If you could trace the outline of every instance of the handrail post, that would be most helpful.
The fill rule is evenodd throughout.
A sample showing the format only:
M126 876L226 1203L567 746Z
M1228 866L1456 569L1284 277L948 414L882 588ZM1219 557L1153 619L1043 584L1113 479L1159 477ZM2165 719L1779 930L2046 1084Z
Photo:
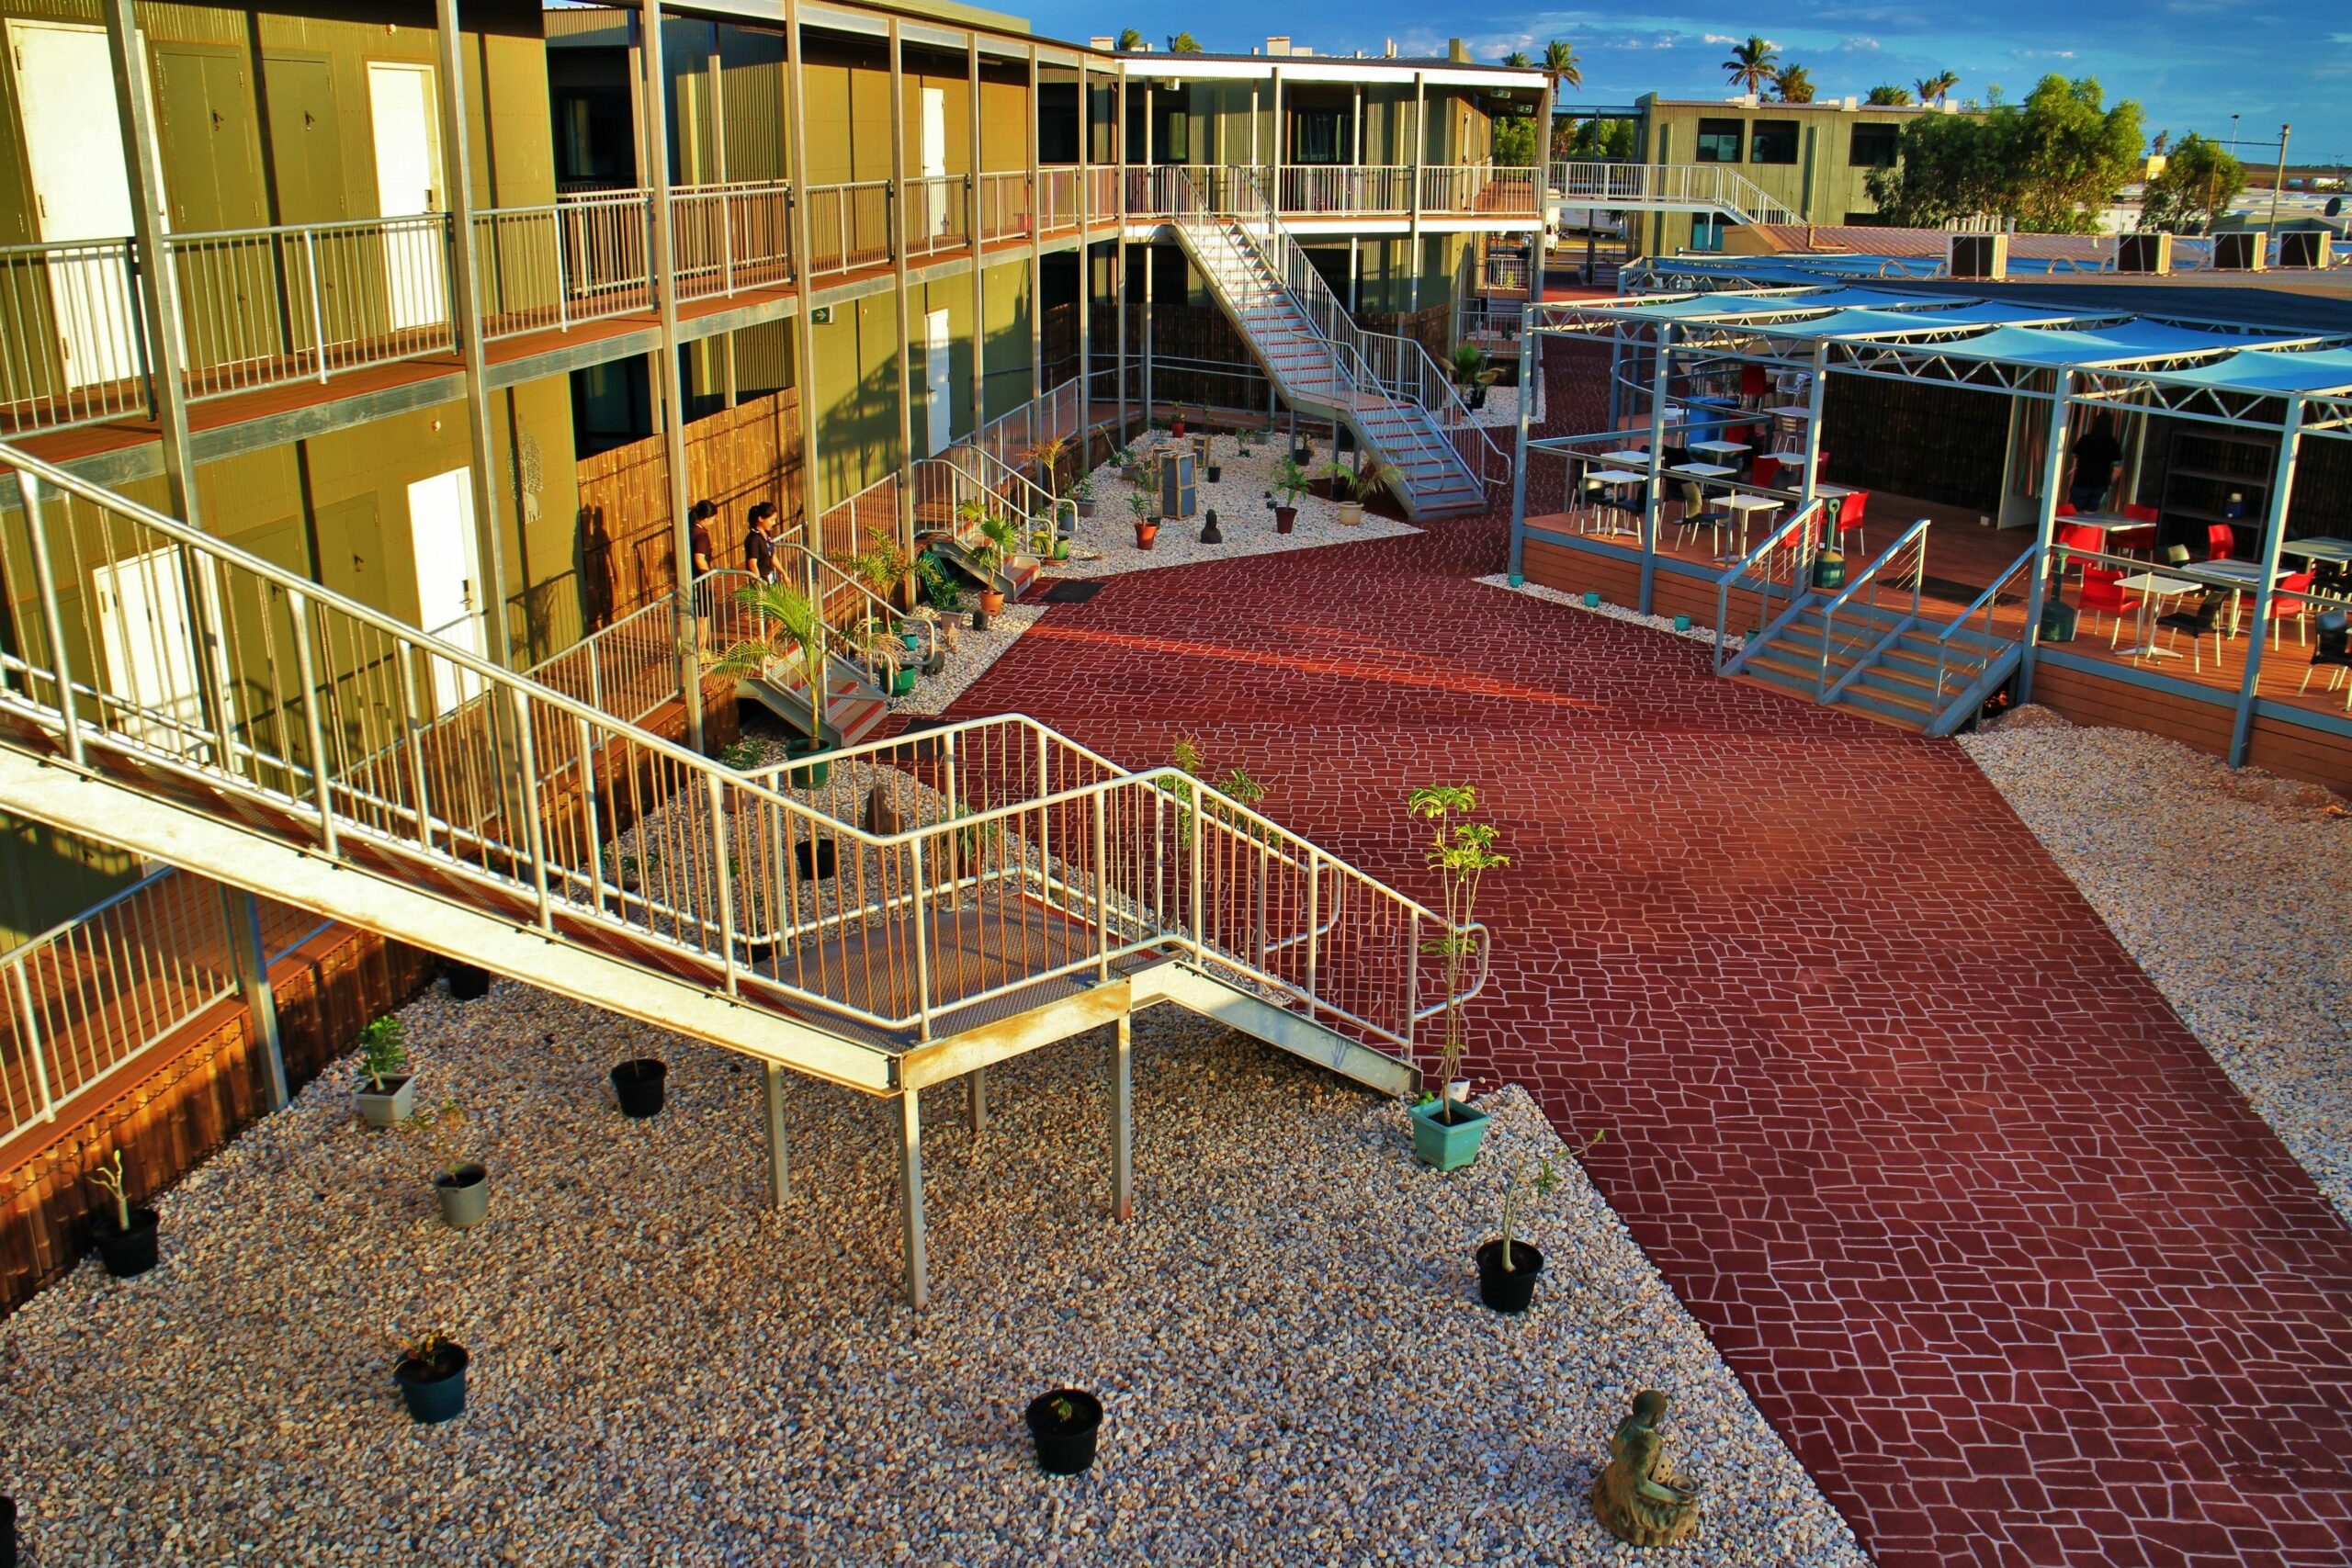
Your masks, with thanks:
M398 650L396 661L401 691L401 727L409 757L419 849L428 853L432 851L431 819L428 807L427 776L421 742L422 727L416 716L419 707L411 650L404 648Z
M1305 978L1305 989L1311 1001L1318 996L1319 922L1320 899L1319 895L1321 859L1320 851L1310 845L1306 862L1306 951Z
M517 726L517 747L521 767L520 796L537 911L537 923L543 932L552 933L552 919L533 726L529 715L530 694L526 687L511 688Z
M330 859L339 855L339 841L334 816L325 750L324 728L319 711L319 696L311 637L311 619L308 599L298 591L288 590L287 600L294 635L299 678L302 685L301 700L313 787L321 819L322 847Z
M930 975L926 878L924 869L923 837L919 833L908 840L911 886L912 939L915 966L918 1040L929 1041L933 1032L932 988ZM945 838L953 850L954 829Z
M1097 948L1097 980L1109 980L1110 930L1108 903L1110 885L1107 848L1106 792L1099 787L1093 794L1092 843L1096 900Z
M588 847L587 870L590 882L592 913L601 916L604 910L603 843L594 770L594 747L586 717L575 715L581 776L580 790L584 820L584 843Z
M47 1067L44 1046L31 995L31 983L27 971L27 959L20 958L9 966L17 984L19 1016L26 1042L26 1055L31 1063L44 1121L54 1122L56 1118L55 1100Z
M86 765L73 682L71 657L67 649L48 537L40 508L39 481L29 473L18 468L15 474L25 519L52 678L55 683L64 744L70 762L79 770ZM71 496L67 498L68 520L71 516Z
M566 261L566 230L565 214L560 200L550 212L557 317L560 333L568 333L570 323Z
M709 810L713 860L710 876L718 898L724 986L729 997L740 996L735 944L736 928L732 884L733 874L727 845L727 820L723 783L715 772L705 774Z
M329 378L321 288L316 256L315 230L306 225L301 231L304 243L313 337L312 348L317 362L317 380L323 385Z

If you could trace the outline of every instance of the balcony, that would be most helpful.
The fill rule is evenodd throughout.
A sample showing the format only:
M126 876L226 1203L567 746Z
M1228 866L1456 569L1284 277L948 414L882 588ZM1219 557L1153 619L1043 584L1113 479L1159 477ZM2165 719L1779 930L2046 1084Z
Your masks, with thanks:
M1081 218L1156 221L1177 210L1180 182L1225 211L1264 211L1271 188L1283 217L1402 220L1421 216L1532 218L1538 209L1534 170L1481 165L1288 166L1273 176L1255 166L1071 167L794 187L783 181L674 186L669 222L677 306L687 318L801 283L831 285L893 264L930 262L1077 232ZM206 406L398 365L456 361L454 218L438 213L169 236L186 366L184 386L199 427L243 417L245 411ZM0 433L17 435L109 424L144 440L154 413L133 242L128 238L0 248ZM549 204L481 209L473 216L475 285L490 358L500 363L562 345L584 326L623 321L649 323L659 302L652 192L625 189L565 192ZM795 255L795 203L806 203L808 256Z

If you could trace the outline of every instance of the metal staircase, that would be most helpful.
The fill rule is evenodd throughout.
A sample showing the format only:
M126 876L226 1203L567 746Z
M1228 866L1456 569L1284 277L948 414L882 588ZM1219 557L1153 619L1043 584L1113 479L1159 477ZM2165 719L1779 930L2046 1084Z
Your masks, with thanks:
M1270 205L1236 196L1241 212L1215 211L1188 175L1174 185L1172 219L1179 243L1287 401L1307 414L1346 425L1364 450L1397 476L1392 489L1409 517L1419 520L1484 512L1488 504L1487 486L1508 480L1508 459L1485 430L1470 423L1457 393L1419 343L1359 328Z
M1804 220L1734 167L1724 164L1657 164L1625 162L1553 163L1549 167L1548 206L1558 208L1595 208L1616 211L1717 212L1743 225L1796 225Z
M761 1060L769 1066L771 1151L783 1193L781 1071L786 1068L897 1101L910 1292L923 1295L919 1093L1005 1058L1101 1025L1162 1000L1193 1008L1386 1091L1411 1088L1428 1022L1445 1005L1443 969L1429 952L1442 919L1269 820L1167 768L1135 773L1022 716L995 717L833 752L822 768L740 773L543 682L506 671L210 536L0 445L23 505L0 536L0 581L15 620L0 665L0 809L122 847Z
M1718 631L1718 672L1747 677L1807 701L1848 706L1930 736L1947 736L1962 728L2016 671L2022 658L2025 573L2035 552L2026 551L1958 615L1939 622L1921 615L1928 521L1921 519L1835 592L1810 589L1816 503L1781 527L1719 582L1718 628L1728 624L1733 592L1754 595L1759 611L1741 649L1729 654Z

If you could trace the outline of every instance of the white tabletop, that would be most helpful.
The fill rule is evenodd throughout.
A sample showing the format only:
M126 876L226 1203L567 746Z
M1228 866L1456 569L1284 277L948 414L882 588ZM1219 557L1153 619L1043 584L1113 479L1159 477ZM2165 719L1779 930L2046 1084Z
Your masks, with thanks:
M2070 516L2060 516L2054 519L2057 528L2073 526L2095 529L2103 534L2141 527L2155 527L2154 522L2101 513L2083 513Z
M1842 499L1857 492L1853 488L1842 486L1824 481L1817 483L1813 491L1816 498L1830 499Z
M1761 412L1779 417L1805 420L1811 419L1812 411L1809 405L1792 405L1774 406Z
M1625 448L1598 454L1600 460L1628 465L1640 465L1646 468L1650 456L1646 449L1637 448Z
M1674 473L1705 479L1711 479L1732 475L1737 472L1736 468L1726 466L1702 462L1679 465L1669 470Z
M2210 576L2253 585L2260 582L2263 573L2261 563L2248 560L2223 559L2198 563L2192 569ZM2273 577L2285 574L2281 569L2272 573Z
M1587 478L1591 480L1604 484L1637 483L1645 481L1648 477L1646 473L1617 468L1603 468L1588 471Z
M1716 503L1729 510L1750 512L1776 509L1787 503L1779 498L1747 494L1736 494L1724 498Z
M2119 587L2160 596L2168 596L2194 592L2205 585L2192 581L2171 577L2154 572L2144 572L2120 580Z
M1745 452L1750 449L1748 444L1719 439L1712 439L1689 443L1689 449L1728 456L1734 454Z
M2312 537L2287 542L2282 546L2282 554L2315 562L2352 563L2352 540L2331 537Z

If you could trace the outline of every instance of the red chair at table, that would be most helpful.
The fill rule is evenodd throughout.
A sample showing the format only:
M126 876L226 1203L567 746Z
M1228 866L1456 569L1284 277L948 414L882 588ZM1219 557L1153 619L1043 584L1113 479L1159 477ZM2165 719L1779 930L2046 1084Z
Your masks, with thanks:
M2092 564L2082 558L2083 555L2097 555L2105 551L2106 536L2102 529L2086 525L2073 525L2062 523L2056 527L2056 543L2067 551L2080 553L2068 555L2066 565L2087 573ZM2061 508L2062 515L2071 514L2071 509Z
M2106 615L2110 618L2110 650L2115 647L2123 615L2140 606L2140 597L2120 588L2122 573L2086 562L2083 566L2080 598L2077 607L2079 615Z
M1752 475L1754 484L1760 488L1774 488L1781 464L1777 456L1770 454L1759 454L1755 460Z
M2121 509L2121 515L2133 522L2154 523L2160 521L2160 513L2157 507L2128 502Z
M2308 647L2307 625L2312 604L2308 595L2316 578L2315 569L2281 577L2275 586L2268 611L2274 650L2279 646L2282 622L2291 620L2297 624L2299 644Z
M1761 408L1769 388L1765 368L1759 364L1749 363L1742 367L1739 398L1743 407L1750 409Z
M1857 547L1868 548L1861 533L1865 524L1865 512L1870 491L1858 490L1850 492L1841 499L1837 514L1838 539L1840 549L1845 550L1847 537L1850 533Z
M2231 558L2234 551L2235 540L2234 527L2226 522L2209 525L2208 535L2208 560L2222 560Z

